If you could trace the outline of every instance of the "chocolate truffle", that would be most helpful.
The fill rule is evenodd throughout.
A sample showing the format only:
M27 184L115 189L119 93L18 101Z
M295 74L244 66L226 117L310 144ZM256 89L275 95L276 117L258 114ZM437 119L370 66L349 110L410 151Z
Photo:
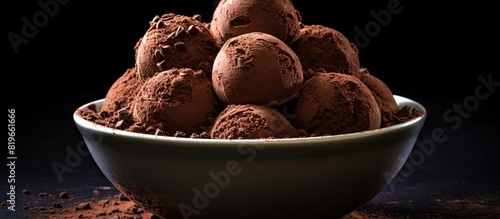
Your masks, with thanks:
M127 69L111 86L106 93L105 98L101 107L101 111L106 111L111 113L116 111L127 106L133 100L135 96L138 92L142 84L139 82L137 73L135 67Z
M299 37L300 33L300 25L302 18L300 14L295 8L291 0L221 0L213 13L213 17L211 22L210 29L217 42L220 46L230 38L246 33L255 32L264 32L272 35L283 41L289 45L293 44Z
M372 74L365 68L361 68L361 73L360 78L363 83L369 88L376 100L380 109L381 115L382 123L387 123L390 119L398 110L396 101L391 90L387 85L387 84Z
M178 131L185 132L187 136L205 131L212 124L210 123L218 114L218 103L211 85L210 79L201 71L194 71L188 68L172 68L161 72L146 80L131 105L133 118L135 122L144 124L155 128L166 135L172 135Z
M305 25L301 30L300 38L297 41L292 47L299 58L305 71L311 70L315 72L331 72L342 73L359 77L360 62L356 46L347 39L346 36L337 30L323 25Z
M214 61L212 72L212 80L215 92L220 100L226 104L256 104L274 106L282 104L299 94L299 90L303 83L303 76L301 64L298 58L291 48L282 41L272 35L261 32L253 32L240 35L232 38L227 41L220 50Z
M220 114L217 118L211 130L211 138L216 139L255 139L278 138L285 138L298 137L299 135L297 130L287 119L284 115L270 107L261 105L256 105L245 104L241 105L228 105Z
M135 47L135 53L136 65L140 81L143 82L148 78L159 72L167 70L174 67L179 68L190 68L194 70L204 70L208 75L219 48L215 44L215 40L210 32L202 22L200 16L194 16L192 17L170 13L161 16L154 17L150 24L149 28Z
M322 73L313 77L304 83L301 96L298 99L294 109L295 118L291 122L299 129L304 129L308 134L316 136L344 134L370 130L379 128L381 123L381 117L379 108L375 99L368 87L355 76L339 73Z

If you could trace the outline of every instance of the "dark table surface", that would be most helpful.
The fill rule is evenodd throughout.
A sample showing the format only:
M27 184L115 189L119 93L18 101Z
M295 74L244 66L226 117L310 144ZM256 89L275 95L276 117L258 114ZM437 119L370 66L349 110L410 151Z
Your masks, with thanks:
M428 116L409 160L389 186L373 199L356 211L352 218L392 217L397 218L500 218L500 164L498 103L500 94L500 76L498 70L498 41L495 32L495 12L492 6L478 2L474 4L457 3L449 4L406 0L366 1L353 1L326 6L322 1L293 1L307 24L319 23L341 30L349 39L356 40L357 28L363 30L377 21L375 16L398 2L401 10L385 18L387 22L374 28L367 44L360 45L360 59L363 66L387 83L394 93L417 101L427 108ZM6 61L4 91L8 109L15 109L16 122L15 151L15 183L9 183L10 166L1 165L0 196L0 217L23 218L35 217L32 212L22 209L26 205L50 205L51 200L37 199L23 193L23 189L29 189L32 194L51 194L57 196L61 191L76 195L75 201L90 200L98 189L101 196L115 196L118 192L100 171L89 154L74 160L68 171L58 178L53 168L56 163L67 164L67 154L79 147L86 147L72 119L72 114L77 107L91 101L103 98L110 85L133 63L134 53L133 48L148 26L148 22L154 15L170 12L189 15L201 14L205 21L210 21L214 1L145 1L129 3L121 2L104 5L93 2L50 1L52 13L46 20L39 14L44 8L37 1L12 2L4 8L5 19L4 36L16 34L24 40L16 46L6 36L3 40ZM25 21L38 16L36 32L29 33L24 30ZM15 212L7 209L11 184L15 186ZM3 163L10 163L7 147L1 150ZM435 138L439 131L441 138Z

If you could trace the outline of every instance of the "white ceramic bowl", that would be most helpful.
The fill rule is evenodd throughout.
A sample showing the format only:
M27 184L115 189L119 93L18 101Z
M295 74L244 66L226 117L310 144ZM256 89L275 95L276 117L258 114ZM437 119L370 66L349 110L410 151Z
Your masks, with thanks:
M386 187L404 164L414 145L426 118L427 112L422 105L408 98L394 95L399 107L407 106L423 112L423 115L401 124L370 131L332 136L289 139L257 140L230 140L196 139L156 136L122 131L97 125L74 114L74 120L93 158L104 174L118 190L145 209L159 216L167 218L208 218L212 219L235 218L336 218L347 214L366 203ZM95 104L99 110L103 99L83 105Z

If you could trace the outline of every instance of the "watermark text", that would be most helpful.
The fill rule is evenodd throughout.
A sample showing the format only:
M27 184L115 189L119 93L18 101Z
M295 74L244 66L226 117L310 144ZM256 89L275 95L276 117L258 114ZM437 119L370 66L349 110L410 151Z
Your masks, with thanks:
M17 158L16 151L16 114L15 109L8 109L8 117L7 121L8 121L7 149L8 153L7 158L7 164L6 164L8 171L8 175L7 179L8 187L7 200L8 206L7 208L11 211L15 211L16 197L16 162Z

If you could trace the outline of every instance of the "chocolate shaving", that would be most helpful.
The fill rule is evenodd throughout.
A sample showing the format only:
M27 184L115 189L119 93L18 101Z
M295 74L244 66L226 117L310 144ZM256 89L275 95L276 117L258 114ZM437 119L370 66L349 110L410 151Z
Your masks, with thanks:
M175 33L175 37L181 38L186 36L187 34L187 33L183 27L182 26L178 26L178 28L177 28Z
M162 61L156 63L157 68L161 71L167 70L168 67L167 62L166 60L162 60Z
M170 53L171 46L167 45L165 46L161 46L159 50L161 55L166 59L166 57L167 59Z
M202 22L202 16L198 14L197 14L192 17L193 19L198 21L201 22Z
M200 32L194 25L190 25L188 28L187 33L194 35L196 35Z
M174 45L176 51L181 51L179 52L187 51L187 48L184 42L180 41L177 41Z

